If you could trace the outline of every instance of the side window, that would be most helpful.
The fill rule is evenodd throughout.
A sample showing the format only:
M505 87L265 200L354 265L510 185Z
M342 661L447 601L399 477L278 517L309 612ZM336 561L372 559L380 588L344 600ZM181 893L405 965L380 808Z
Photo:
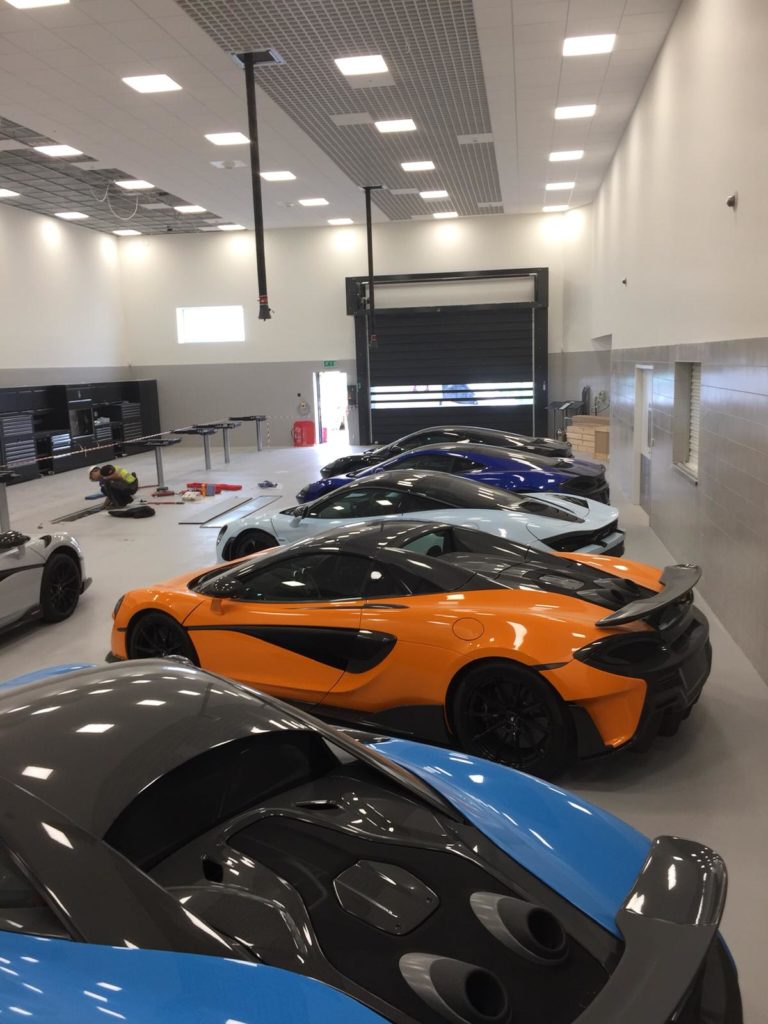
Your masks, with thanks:
M428 575L419 575L402 567L378 562L373 565L365 597L367 601L372 601L384 599L438 593L442 590L441 586L429 579Z
M370 514L371 496L370 490L361 488L338 495L331 495L328 499L312 509L309 514L310 518L332 519L343 518L359 518Z
M402 513L416 513L422 511L428 511L454 507L447 503L434 498L418 494L408 493L402 495L403 503L401 510Z
M421 535L403 546L404 550L432 557L439 557L455 549L452 540L452 529L447 527L437 529Z
M15 863L6 849L0 845L0 931L10 931L36 935L70 939L69 935L55 915Z
M255 572L245 580L241 580L242 592L241 600L260 602L293 602L324 601L363 598L371 564L367 558L329 553L319 553L310 555L303 555L274 563L262 570Z
M461 473L461 474L471 472L483 470L486 468L484 464L468 458L461 457L456 459L457 465L452 472Z
M445 454L433 453L431 454L415 454L406 458L399 462L398 469L404 469L411 468L446 472L450 473L455 471L453 465L459 461L453 456L447 453Z

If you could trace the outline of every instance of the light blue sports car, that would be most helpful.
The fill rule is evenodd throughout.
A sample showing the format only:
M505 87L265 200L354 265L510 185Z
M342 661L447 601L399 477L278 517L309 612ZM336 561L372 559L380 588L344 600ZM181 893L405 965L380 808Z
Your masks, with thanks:
M737 972L718 931L725 899L726 869L718 854L698 843L668 836L651 841L612 816L561 789L493 763L404 740L359 739L275 700L181 662L159 660L38 673L0 686L0 1014L4 1020L28 1019L34 1024L376 1024L700 1024L741 1024Z
M222 527L217 537L217 555L221 561L244 556L266 548L302 539L354 521L383 517L425 520L470 527L545 551L574 551L593 554L620 555L624 549L624 534L618 527L618 511L611 506L575 495L514 493L466 477L425 470L400 470L368 475L307 504L271 512L256 512Z

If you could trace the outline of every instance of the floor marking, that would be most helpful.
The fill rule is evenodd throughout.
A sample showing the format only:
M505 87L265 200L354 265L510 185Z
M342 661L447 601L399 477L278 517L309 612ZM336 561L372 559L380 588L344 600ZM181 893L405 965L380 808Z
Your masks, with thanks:
M195 514L191 514L193 508L199 508L200 503L190 503L190 515L178 522L182 525L208 525L212 520L236 509L252 500L250 497L244 497L234 501L230 498L211 504L207 504Z
M200 524L201 528L218 528L236 521L277 501L282 496L260 496L246 500L243 504L228 511L224 511L213 519L204 523Z

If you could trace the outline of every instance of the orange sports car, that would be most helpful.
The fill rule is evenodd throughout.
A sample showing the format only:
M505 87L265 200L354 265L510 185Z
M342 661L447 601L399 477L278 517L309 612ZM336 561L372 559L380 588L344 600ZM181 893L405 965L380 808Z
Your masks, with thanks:
M644 745L657 733L672 734L699 697L712 663L707 620L693 604L692 591L701 574L696 566L670 566L663 570L602 556L551 555L468 528L424 522L382 520L348 526L299 542L126 594L115 606L111 653L114 659L182 655L196 664L305 707L335 721L450 746L544 776L556 774L575 757L595 756L627 745Z

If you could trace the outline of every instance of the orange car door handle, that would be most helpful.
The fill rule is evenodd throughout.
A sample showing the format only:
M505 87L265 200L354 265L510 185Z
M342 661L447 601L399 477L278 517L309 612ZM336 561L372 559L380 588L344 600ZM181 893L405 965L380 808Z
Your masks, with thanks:
M380 602L382 603L368 603L362 606L365 609L407 609L409 606L401 604Z

